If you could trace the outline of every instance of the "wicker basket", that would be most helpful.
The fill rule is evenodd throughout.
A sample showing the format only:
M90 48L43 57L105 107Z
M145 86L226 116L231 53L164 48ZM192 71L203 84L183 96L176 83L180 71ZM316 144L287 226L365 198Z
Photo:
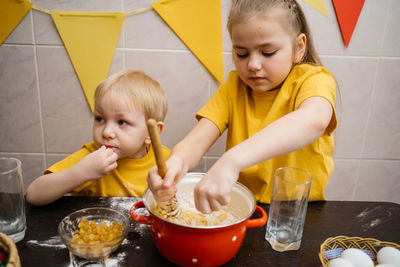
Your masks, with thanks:
M18 253L18 251L15 244L11 238L10 238L6 235L0 232L0 247L9 254L8 257L8 264L5 266L10 267L21 267L20 259Z
M326 267L329 260L326 258L325 253L326 251L339 248L345 249L352 248L357 248L370 251L374 258L374 264L377 264L376 259L378 251L383 247L389 246L395 248L400 249L400 245L390 242L386 242L371 238L352 237L342 236L332 237L327 239L322 243L320 247L319 258L322 264L322 266Z

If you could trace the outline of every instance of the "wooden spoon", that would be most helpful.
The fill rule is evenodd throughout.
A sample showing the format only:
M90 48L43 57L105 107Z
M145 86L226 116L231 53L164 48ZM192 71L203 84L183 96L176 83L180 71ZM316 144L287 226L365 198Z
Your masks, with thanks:
M167 169L164 157L159 131L156 120L152 119L147 120L147 125L151 140L156 161L158 169L158 174L163 178L167 171ZM175 195L171 203L159 203L160 211L161 215L168 218L173 217L177 217L180 213L180 209Z

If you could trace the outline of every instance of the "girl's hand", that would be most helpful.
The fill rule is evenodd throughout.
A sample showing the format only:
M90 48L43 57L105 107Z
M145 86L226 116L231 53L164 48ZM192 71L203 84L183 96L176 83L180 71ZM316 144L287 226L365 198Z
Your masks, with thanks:
M108 174L117 167L117 162L118 156L111 148L107 148L103 145L97 150L91 153L85 157L76 164L79 168L81 172L85 174L85 177L89 180L102 178Z
M195 205L198 210L203 213L207 214L211 212L220 210L223 205L227 205L230 201L230 193L232 188L238 177L238 171L235 170L228 165L224 165L221 161L217 161L213 167L209 171L197 184L195 187L194 194Z
M187 170L184 170L182 160L177 156L171 156L166 163L167 167L167 171L166 176L162 177L158 174L158 170L156 166L150 169L147 179L148 185L154 197L157 202L170 202L174 198L176 191L175 185L181 176L185 174Z

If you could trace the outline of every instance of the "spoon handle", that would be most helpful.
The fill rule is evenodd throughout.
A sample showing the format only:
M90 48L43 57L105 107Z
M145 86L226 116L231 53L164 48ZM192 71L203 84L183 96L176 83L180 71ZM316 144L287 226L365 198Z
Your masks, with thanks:
M157 165L158 169L158 172L161 177L164 177L167 171L167 169L164 157L160 136L156 121L154 119L150 119L147 121L147 125L150 136Z

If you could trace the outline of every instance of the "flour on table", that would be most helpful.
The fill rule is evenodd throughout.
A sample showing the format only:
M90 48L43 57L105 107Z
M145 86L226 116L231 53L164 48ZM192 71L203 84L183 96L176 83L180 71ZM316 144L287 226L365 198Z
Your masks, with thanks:
M135 223L134 223L131 228L131 231L129 232L135 232L139 234L142 237L148 233L150 233L151 232L150 225Z
M30 240L26 241L26 244L30 246L34 246L47 247L58 249L65 249L66 247L62 242L60 236L54 236L47 240Z
M129 214L131 208L136 201L134 201L130 198L126 198L123 197L119 198L111 198L107 201L110 207L111 208L119 211L124 213L125 214Z
M367 208L365 209L360 213L356 216L358 218L358 222L361 223L361 228L365 231L369 229L370 228L376 227L379 225L388 221L392 214L389 210L387 210L381 206L379 205L373 208Z
M93 267L119 267L125 260L127 256L127 252L121 252L111 257L106 258L104 261L96 262L92 262L83 260L78 262L74 262L74 258L71 257L71 261L70 262L66 267L74 267L78 266Z

